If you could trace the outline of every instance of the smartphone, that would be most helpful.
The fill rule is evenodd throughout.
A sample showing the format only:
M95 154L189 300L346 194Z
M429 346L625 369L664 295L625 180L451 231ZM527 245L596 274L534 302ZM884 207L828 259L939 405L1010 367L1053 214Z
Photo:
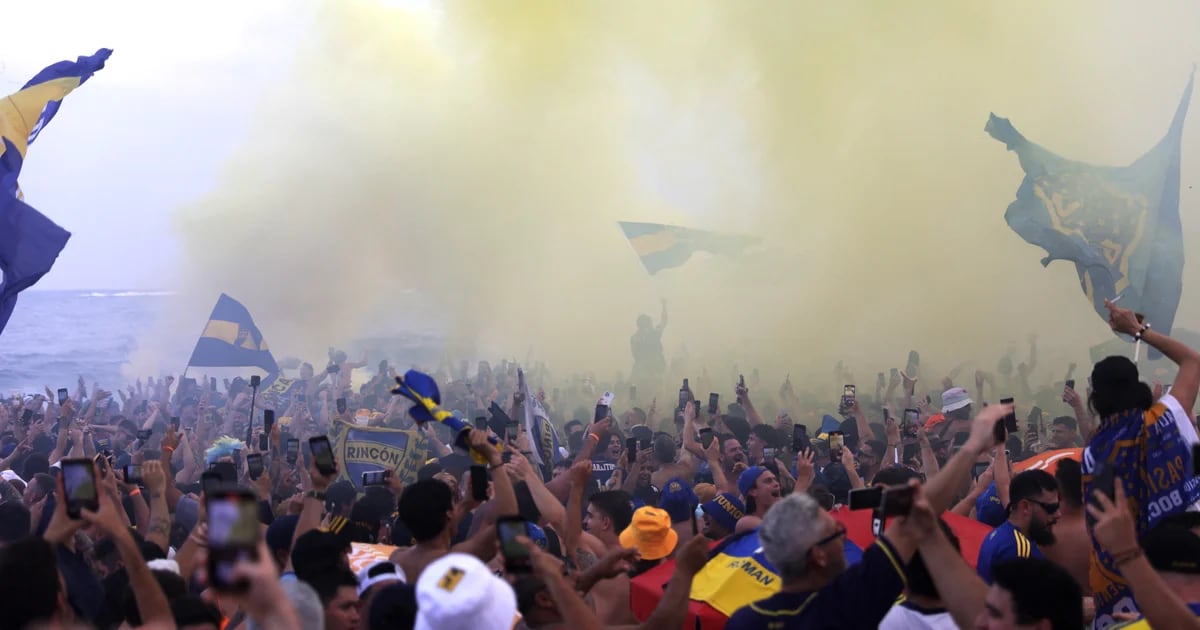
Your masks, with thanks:
M1192 463L1193 477L1200 476L1200 444L1195 444L1192 448Z
M477 501L482 502L488 500L488 473L486 468L482 466L473 466L470 467L470 478L472 497Z
M594 413L594 422L599 422L605 419L609 416L609 407L601 403L596 405Z
M309 444L315 466L320 473L327 476L336 473L337 469L330 441L327 436L317 436L309 439Z
M1073 379L1067 379L1065 383L1066 388L1074 390L1075 388L1075 380Z
M636 437L631 437L626 439L626 450L629 459L629 463L632 465L636 460L638 449L638 441Z
M328 374L336 374L340 372L340 366L336 364L331 364L327 367L326 372Z
M520 424L518 420L510 419L506 426L506 439L513 440L517 439L520 429Z
M67 512L69 518L76 520L80 519L83 509L94 511L99 509L98 490L93 460L88 458L74 458L62 460L61 464Z
M247 469L250 479L257 480L264 473L263 458L261 453L248 453L246 456Z
M255 389L259 387L261 383L261 377L258 375L252 375L250 379L250 386Z
M831 431L829 434L828 440L831 458L835 461L839 461L842 456L842 451L844 447L844 433L840 431Z
M391 470L380 470L378 471L368 471L362 473L362 487L377 486L385 486L391 477Z
M236 467L233 462L221 461L210 464L208 471L216 474L221 483L231 485L237 484L238 475Z
M108 437L100 437L95 440L96 449L100 451L111 451L111 439Z
M629 390L629 398L631 402L636 400L637 394L637 389L636 385L630 385ZM554 391L554 398L558 398L558 391L556 388Z
M800 453L811 448L811 442L807 432L807 427L802 424L793 424L792 447L793 453Z
M207 496L216 492L225 485L222 481L220 474L210 470L201 474L201 484L202 492Z
M971 473L973 479L978 479L988 468L990 464L986 462L978 462L973 465Z
M902 439L907 440L914 440L918 438L920 414L918 409L905 409L901 429Z
M22 415L21 421L23 426L28 427L33 415L33 411L30 409L25 409Z
M515 541L518 536L528 536L529 529L525 520L517 515L499 518L496 523L497 533L501 553L504 559L506 573L531 573L531 558L529 550L523 545Z
M297 402L305 403L306 401L306 394L302 392L300 392L296 394L295 399Z
M997 444L1003 443L1009 434L1015 434L1018 430L1015 409L1014 412L1008 414L998 422L994 431L994 435ZM1001 398L1000 405L1006 405L1013 404L1014 398Z
M178 433L180 430L180 418L176 416L170 418L170 424L175 432Z
M739 387L744 388L745 388L745 379L743 374L739 374L739 379L738 383Z
M487 420L486 416L481 416L474 419L474 426L476 430L486 431L488 428Z
M708 403L708 413L714 415L718 413L720 408L719 405L719 393L710 393Z
M143 480L141 466L139 465L126 465L123 471L124 483L134 485L141 484Z
M688 378L684 378L683 381L682 386L679 391L678 401L679 403L678 407L682 410L691 399L690 387Z
M764 461L769 461L774 460L776 453L776 449L771 447L764 447L763 452Z
M243 592L250 587L248 583L234 580L233 575L236 564L256 561L260 528L258 500L250 490L235 488L223 488L214 490L213 494L206 494L205 508L207 516L208 550L208 578L211 586L222 592Z
M213 393L217 391L217 378L215 377L210 377L210 389Z
M298 439L293 438L289 438L286 443L286 448L285 455L287 463L294 465L297 463L300 445Z
M884 489L879 486L874 486L850 491L848 497L848 506L850 510L859 510L874 509L880 507L882 502Z
M652 440L648 439L640 439L638 445L640 450L649 450L652 446Z
M153 429L139 429L136 433L136 437L138 441L143 443L148 441L152 435Z
M856 396L856 386L852 384L845 384L843 391L843 400L848 403L853 401Z
M57 395L58 405L61 406L66 402L69 397L69 392L67 388L59 388L57 391Z
M915 492L914 488L907 486L893 486L884 489L881 502L881 507L884 518L906 515L910 513L913 506L915 496Z
M263 412L263 435L269 435L272 431L276 421L275 411L272 409L265 409Z
M920 359L918 352L914 350L911 350L908 355L905 373L909 378L917 378L919 369Z
M336 409L339 414L345 414L347 407L347 402L345 398L338 398L336 401Z

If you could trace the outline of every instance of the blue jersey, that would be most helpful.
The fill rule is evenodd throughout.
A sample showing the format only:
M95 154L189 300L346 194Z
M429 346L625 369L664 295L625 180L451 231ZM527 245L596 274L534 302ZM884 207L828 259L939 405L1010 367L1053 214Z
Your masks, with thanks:
M1015 558L1045 558L1037 546L1022 533L1013 526L1011 522L1006 521L990 533L984 540L980 548L977 564L977 573L988 584L992 583L992 567L1007 560Z

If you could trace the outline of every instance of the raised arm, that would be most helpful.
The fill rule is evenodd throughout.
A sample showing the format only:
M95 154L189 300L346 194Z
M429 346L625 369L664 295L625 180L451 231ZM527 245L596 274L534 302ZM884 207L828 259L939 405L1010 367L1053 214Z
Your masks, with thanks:
M1179 367L1172 389L1171 394L1189 414L1194 407L1200 383L1200 353L1179 341L1158 332L1140 322L1133 311L1115 306L1111 301L1105 300L1110 313L1110 324L1115 332L1134 336L1141 335L1142 340L1165 355Z

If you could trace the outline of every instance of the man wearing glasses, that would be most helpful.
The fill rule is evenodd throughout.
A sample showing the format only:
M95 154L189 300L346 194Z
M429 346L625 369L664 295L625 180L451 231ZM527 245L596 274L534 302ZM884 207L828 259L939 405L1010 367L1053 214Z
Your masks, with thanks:
M1037 546L1053 544L1055 540L1052 527L1059 519L1059 498L1057 480L1050 474L1042 470L1027 470L1013 477L1009 487L1010 502L1007 508L1008 517L1006 521L990 533L981 545L977 565L977 573L988 585L993 582L992 567L1006 560L1014 558L1045 558Z
M905 567L919 543L904 524L905 519L894 519L882 536L864 551L861 563L848 568L844 553L845 527L807 494L791 494L774 504L765 516L758 533L765 556L778 571L782 582L780 592L737 610L725 626L727 630L774 628L875 628L904 589Z

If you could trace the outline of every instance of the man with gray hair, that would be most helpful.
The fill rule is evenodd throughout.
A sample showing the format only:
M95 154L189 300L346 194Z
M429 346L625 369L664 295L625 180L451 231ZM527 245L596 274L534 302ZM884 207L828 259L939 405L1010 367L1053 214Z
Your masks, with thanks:
M782 580L780 593L741 608L731 616L726 626L728 630L759 628L876 628L905 588L905 566L916 550L917 536L906 528L907 517L898 517L864 554L861 562L848 570L844 552L845 527L807 494L792 494L774 504L765 516L759 534L766 558L776 567Z

